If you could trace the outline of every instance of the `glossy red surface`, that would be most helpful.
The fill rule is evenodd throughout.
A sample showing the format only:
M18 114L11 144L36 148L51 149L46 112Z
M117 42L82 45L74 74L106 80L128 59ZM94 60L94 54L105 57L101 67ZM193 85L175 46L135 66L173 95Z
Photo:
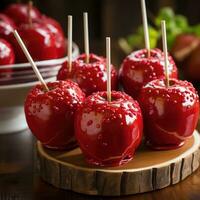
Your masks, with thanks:
M0 66L3 65L5 65L14 64L15 60L15 56L14 51L11 45L6 40L2 39L0 39ZM10 68L6 69L0 69L0 77L9 77L11 75L12 69Z
M143 50L136 51L132 53L124 59L119 72L119 76L125 92L130 95L134 98L137 98L143 85L144 85L152 80L159 78L163 78L165 75L164 60L164 56L161 50L157 49L152 49L151 52L151 57L147 59L146 54L147 54L146 50L142 49ZM169 74L170 78L177 78L178 75L177 68L171 56L169 56Z
M9 41L10 38L13 33L13 32L16 28L16 26L13 20L4 14L0 14L0 38L3 38Z
M58 55L58 57L63 57L66 53L66 43L65 39L64 32L60 24L55 19L48 17L44 15L38 20L34 20L39 23L40 23L44 26L46 26L53 35L55 38L56 43L55 44L57 49Z
M59 71L57 77L58 80L72 79L74 81L78 83L81 89L85 92L87 96L93 93L94 92L100 91L104 91L106 90L107 78L106 67L106 63L105 58L101 57L98 56L94 54L90 54L90 60L89 64L85 63L86 54L81 54L72 64L72 70L73 71L69 72L68 63L64 63L62 67ZM112 90L117 90L118 86L117 75L117 71L116 71L114 66L112 64L111 69L111 80Z
M199 100L198 95L191 83L175 79L170 79L170 86L167 88L165 85L164 80L158 79L149 83L142 88L139 100L140 105L142 109L144 118L144 130L147 142L153 149L171 149L176 148L182 145L187 138L191 136L197 124L199 113Z
M88 163L90 164L102 166L117 166L125 163L132 159L133 156L136 149L139 145L141 141L142 135L143 124L141 111L138 103L129 96L122 92L112 91L112 101L110 102L107 101L107 96L106 92L97 92L86 98L84 102L76 112L75 123L75 134L81 149Z
M23 23L27 23L29 22L29 18L28 9L29 11L28 5L29 7L28 3L26 4L18 3L14 3L9 5L8 6L4 11L4 13L14 20L17 25L19 25ZM37 8L33 6L30 12L30 16L32 19L32 20L40 18L41 14Z
M12 47L10 43L3 39L0 39L0 65L4 65L13 64L15 61L15 55Z
M44 91L43 86L37 85L30 91L26 99L25 104L25 113L27 122L29 127L38 140L42 142L46 147L54 149L68 149L73 148L76 144L74 133L74 114L77 109L81 104L85 98L85 94L81 90L75 82L69 81L58 81L47 84L50 90L49 92Z
M37 23L33 23L31 27L29 24L24 24L22 25L17 29L19 34L24 42L33 59L38 61L43 60L54 59L58 58L57 48L56 47L55 43L56 43L54 35L47 28L42 25ZM27 59L24 54L16 39L13 37L12 39L12 43L15 50L16 57L16 61L19 63L27 62Z

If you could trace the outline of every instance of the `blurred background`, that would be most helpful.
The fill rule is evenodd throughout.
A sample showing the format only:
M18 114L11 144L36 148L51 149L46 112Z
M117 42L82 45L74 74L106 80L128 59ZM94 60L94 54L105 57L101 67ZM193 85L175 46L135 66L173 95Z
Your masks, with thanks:
M66 32L67 23L67 15L72 14L74 22L73 25L74 32L73 33L74 40L82 49L83 43L83 34L82 13L85 11L89 12L90 40L97 42L103 40L106 36L110 36L114 39L125 36L133 32L142 22L141 16L140 1L138 0L72 0L33 0L35 6L36 6L44 13L58 20ZM175 11L177 13L185 15L187 17L190 24L195 24L200 22L200 1L196 0L146 0L148 11L149 18L157 15L160 8L166 6L171 6ZM8 4L18 1L16 0L1 0L0 6L1 10L5 8ZM21 2L29 2L25 0L21 0Z
M73 39L78 45L82 53L83 50L83 21L82 16L83 12L89 12L89 18L90 51L100 55L105 55L105 37L109 35L112 39L112 63L117 67L119 67L124 57L133 50L137 49L144 48L143 33L141 33L142 29L137 29L142 23L140 0L80 0L33 0L33 4L43 13L55 19L60 22L66 34L67 24L67 15L73 15ZM162 48L160 34L160 19L166 19L168 42L168 48L170 52L174 56L176 63L180 70L180 78L192 81L198 89L199 88L200 72L200 59L197 58L200 53L200 1L196 0L146 0L147 13L148 17L148 22L151 27L150 34L151 46L152 48L157 47ZM174 45L176 37L183 33L195 34L198 38L199 45L195 54L192 54L193 50L193 41L195 44L195 38L182 38ZM8 5L14 2L28 3L28 0L1 0L0 9L3 10ZM176 53L181 54L181 58L176 59ZM167 7L170 9L162 11L163 7ZM179 52L180 46L183 51ZM120 38L124 39L121 42Z

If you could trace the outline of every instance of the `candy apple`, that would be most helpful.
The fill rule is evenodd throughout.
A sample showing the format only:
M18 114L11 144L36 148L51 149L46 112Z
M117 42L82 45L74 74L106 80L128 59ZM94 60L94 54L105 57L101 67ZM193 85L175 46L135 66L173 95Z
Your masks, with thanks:
M55 19L48 17L44 15L38 20L34 20L39 23L40 23L44 26L48 28L51 33L52 33L55 38L55 42L56 42L55 44L57 49L58 55L58 57L63 57L65 55L66 51L66 43L65 39L64 32L60 24Z
M140 105L142 109L145 123L144 130L145 135L147 143L151 148L159 150L164 150L177 148L183 145L186 139L192 136L194 130L197 124L199 113L199 100L198 95L195 89L192 84L188 82L175 79L170 79L170 86L166 88L165 80L161 79L157 79L150 82L143 87L140 94L139 101Z
M49 148L56 149L68 149L73 148L76 144L74 133L74 115L76 110L80 106L84 99L85 95L82 91L77 84L69 80L65 81L61 81L51 82L47 84L50 90L49 92L45 91L42 85L36 85L29 93L26 99L25 104L25 112L26 118L28 125L32 132L39 141L45 146Z
M43 60L54 59L58 58L58 54L57 51L55 38L53 34L49 31L49 29L38 23L33 23L32 25L28 24L24 24L19 27L18 30L19 35L20 35L24 42L33 59L38 61ZM27 62L27 60L18 43L14 37L13 36L12 42L16 55L16 59L18 63Z
M143 85L144 85L152 80L159 78L164 78L165 74L164 61L164 56L161 50L157 49L152 49L151 51L151 55L148 59L147 56L147 51L143 49L142 50L136 51L132 53L124 59L124 60L121 66L119 73L120 80L125 92L135 98L137 98ZM169 56L169 77L172 78L177 78L177 68L171 56Z
M0 66L3 65L7 65L14 64L15 60L15 56L14 51L10 43L9 43L5 40L4 39L0 39ZM12 71L11 67L9 67L5 69L1 69L0 67L0 75L1 79L3 77L10 77Z
M80 88L88 95L92 94L94 92L100 91L104 91L106 90L107 78L106 67L106 63L105 58L101 57L98 56L94 54L90 54L90 58L89 63L85 63L86 56L85 54L81 54L73 63L72 61L72 70L70 73L69 68L67 62L63 64L62 68L59 71L57 78L59 80L71 79L79 84ZM113 65L111 67L111 80L112 90L116 90L117 88L117 73Z
M3 39L0 39L0 65L5 65L14 64L15 60L15 56L14 51L10 43Z
M16 28L16 26L13 20L4 14L0 14L0 38L3 38L9 41L10 38L13 33L13 32Z
M4 11L4 13L14 20L17 25L23 24L24 23L28 23L29 21L29 4L15 3L14 4L10 4ZM35 20L40 18L41 17L41 13L40 12L36 7L32 6L30 12L30 16L32 20Z
M200 56L199 58L200 52L200 46L198 46L191 54L187 60L185 64L185 73L184 73L186 78L197 83L198 87L199 86L200 76Z
M200 44L200 40L199 37L198 37L193 34L189 34L189 33L187 34L181 34L177 36L171 50L171 53L177 62L181 62L185 60L199 45Z
M75 120L75 133L77 140L84 155L88 163L101 166L117 166L125 163L132 159L134 153L141 141L142 135L143 124L141 111L138 103L125 93L121 92L112 91L112 101L110 102L107 101L107 95L105 91L97 92L86 98L84 102L79 108L76 113Z

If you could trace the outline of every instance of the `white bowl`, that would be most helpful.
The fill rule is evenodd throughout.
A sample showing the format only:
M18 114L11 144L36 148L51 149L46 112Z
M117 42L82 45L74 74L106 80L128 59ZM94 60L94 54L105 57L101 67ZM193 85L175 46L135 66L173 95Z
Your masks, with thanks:
M37 81L37 77L36 77L34 72L31 67L30 63L19 63L21 64L7 65L1 65L0 68L1 72L0 81L0 86L3 85L10 85L28 82L33 82ZM48 78L56 76L58 71L63 63L67 60L67 56L62 58L49 60L40 61L36 61L35 63L41 73L43 77L44 78ZM72 57L75 58L79 55L79 50L78 46L74 43L73 44L73 50ZM13 71L9 71L10 68ZM2 71L6 69L6 71Z
M27 128L27 124L25 119L24 110L24 101L29 90L35 85L39 83L36 78L32 71L33 70L29 70L28 75L26 73L22 75L20 79L13 76L12 79L16 80L6 85L0 85L0 134L19 132ZM45 65L49 67L45 72L47 75L44 76L45 82L55 81L57 73L63 62L67 61L67 57L58 59L35 62L41 72L45 69ZM23 68L31 69L30 63L24 63L22 64L16 64L11 67L17 69L19 68ZM79 49L77 45L73 43L73 59L79 55ZM27 82L23 81L23 76L25 81ZM23 71L20 72L23 73Z
M0 86L0 134L11 133L18 132L27 128L27 124L25 119L24 110L24 101L28 91L36 84L40 82L31 82L29 83L18 84L5 86ZM45 80L46 82L53 81L57 78L53 77L52 78L46 79Z

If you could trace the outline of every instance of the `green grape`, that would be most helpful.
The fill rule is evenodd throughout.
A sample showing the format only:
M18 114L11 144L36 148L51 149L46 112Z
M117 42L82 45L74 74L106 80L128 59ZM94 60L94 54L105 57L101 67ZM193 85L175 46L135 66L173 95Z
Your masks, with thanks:
M134 34L136 35L129 35L131 36L127 37L127 41L130 46L138 48L141 47L142 42L143 44L143 39L142 35Z
M188 21L186 17L181 15L176 15L175 19L175 23L176 25L177 26L184 31L185 30L187 30L189 25L188 26Z
M165 7L161 9L160 9L159 13L155 20L155 23L158 28L160 28L161 21L164 20L167 22L165 23L169 23L173 22L174 18L174 14L173 10L169 7Z
M134 48L144 48L145 44L144 46L144 36L143 27L141 26L137 29L136 33L127 37L127 41L130 46ZM153 27L149 26L149 32L150 42L150 46L151 48L155 48L157 44L157 41L159 36L159 32L155 29Z
M200 24L197 25L193 26L191 26L188 30L188 32L191 33L196 34L194 35L200 36Z
M170 50L176 38L179 34L186 33L191 33L200 36L200 24L194 26L190 26L186 17L182 15L175 15L174 11L169 7L163 7L165 8L161 8L154 22L155 27L149 26L150 47L153 48L157 47L157 43L161 40L161 33L160 28L161 30L161 21L164 20L166 21L166 27L167 37L168 49ZM128 46L133 49L142 48L144 48L145 44L144 43L144 38L143 27L142 25L137 28L137 29L135 33L130 35L126 38L124 39L127 43Z
M159 31L158 31L152 27L149 27L149 31L150 41L150 46L151 48L155 48L157 45L158 40L160 36L160 35Z

